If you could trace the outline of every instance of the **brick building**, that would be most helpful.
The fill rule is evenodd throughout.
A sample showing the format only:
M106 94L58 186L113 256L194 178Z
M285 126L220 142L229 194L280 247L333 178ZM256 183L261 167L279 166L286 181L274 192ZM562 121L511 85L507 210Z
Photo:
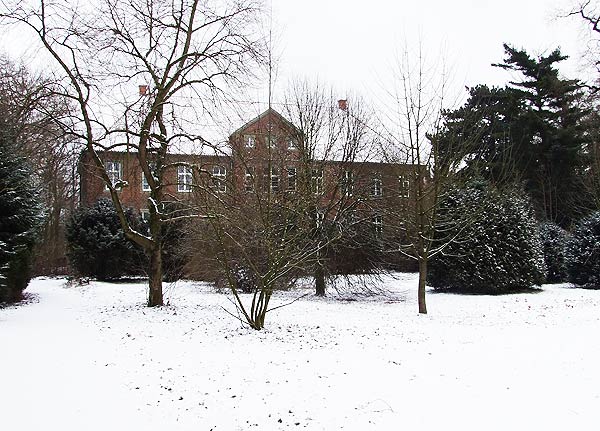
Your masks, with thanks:
M275 110L269 109L232 133L229 138L229 155L181 154L172 154L167 157L168 166L163 173L164 193L174 201L190 200L197 189L208 190L216 196L236 195L243 197L245 193L256 193L293 194L300 187L302 181L306 181L320 202L324 204L341 196L360 198L363 203L362 207L372 212L374 225L382 226L384 210L409 202L412 194L412 165L366 161L311 160L301 148L302 136L298 129ZM123 206L134 208L144 216L147 212L150 189L138 164L137 153L110 151L99 154L113 183L121 180L128 184L119 191ZM90 154L83 152L79 164L81 205L90 205L102 197L110 197L97 168L94 164Z

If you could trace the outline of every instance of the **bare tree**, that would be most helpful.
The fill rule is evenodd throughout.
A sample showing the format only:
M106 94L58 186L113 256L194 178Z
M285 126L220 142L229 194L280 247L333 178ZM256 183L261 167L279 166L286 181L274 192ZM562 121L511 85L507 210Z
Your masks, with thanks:
M392 113L384 121L389 137L383 149L387 161L410 165L410 171L398 177L400 195L406 197L395 207L389 209L390 229L396 232L396 237L389 238L393 250L398 250L407 257L416 261L419 269L418 290L419 313L426 314L426 276L429 262L457 237L451 227L463 221L457 220L443 220L440 216L440 207L444 194L455 181L458 162L442 156L437 138L443 127L443 112L446 107L447 79L445 72L427 63L422 50L423 45L419 45L417 54L412 55L407 48L398 58L395 70L395 87L387 90L390 102L385 111Z
M168 157L174 147L209 143L209 139L194 125L209 114L215 114L215 106L224 101L229 89L241 85L250 76L253 65L262 60L262 43L256 23L261 5L255 0L215 1L184 0L180 2L133 0L103 0L96 6L76 4L66 1L15 2L4 0L2 16L5 22L19 24L35 34L45 51L54 62L57 78L61 78L55 90L78 106L78 115L71 119L71 133L82 140L110 194L127 238L141 247L150 256L148 306L163 305L161 233L163 224L183 218L205 216L190 208L183 212L180 205L164 205L181 199L168 192L169 181L167 173L178 167L199 169L186 162ZM119 191L129 185L106 169L102 154L108 151L124 151L133 153L150 188L149 209L149 235L133 230L126 219Z
M42 239L38 247L36 271L46 273L54 271L58 265L64 265L65 251L62 228L65 212L72 209L77 188L74 176L77 158L77 145L73 138L61 125L59 119L69 118L69 107L66 100L53 92L53 82L44 77L33 75L25 66L16 64L3 56L0 60L0 103L3 112L12 116L11 122L16 125L18 144L31 165L35 176L34 183L43 204L43 224Z
M337 100L334 89L324 87L317 82L313 83L306 80L297 80L291 84L285 98L286 113L296 127L297 139L301 144L298 167L303 177L310 180L303 183L303 196L310 207L317 226L316 237L319 244L314 260L313 271L316 296L326 296L327 254L330 254L338 241L348 238L352 230L358 225L370 220L368 200L371 191L370 174L365 164L373 159L379 136L373 126L373 114L362 99L356 96L349 100ZM325 174L328 178L326 182L322 181Z

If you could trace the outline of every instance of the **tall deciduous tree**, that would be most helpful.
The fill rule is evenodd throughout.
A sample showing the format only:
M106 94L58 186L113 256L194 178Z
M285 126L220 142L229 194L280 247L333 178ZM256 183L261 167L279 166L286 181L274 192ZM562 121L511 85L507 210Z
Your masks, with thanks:
M388 143L384 150L386 161L409 164L412 168L409 174L398 178L405 186L401 191L408 199L403 200L403 204L391 210L388 218L397 232L397 238L390 244L409 258L418 262L419 271L418 288L418 299L419 313L426 314L426 279L429 262L445 249L460 233L461 229L450 229L449 225L456 226L464 222L462 219L440 220L440 204L450 184L456 181L456 167L448 153L441 153L439 145L439 135L443 128L443 110L445 106L447 78L445 71L428 65L420 45L417 55L412 55L407 49L399 59L395 71L396 85L389 95L391 102L387 110L395 114L383 121L387 124L389 135ZM462 137L458 136L454 142L456 147L463 145Z
M150 258L148 306L162 305L162 225L181 218L182 212L169 213L163 204L178 199L167 194L166 171L180 166L195 168L184 162L174 162L167 156L174 146L209 142L200 129L191 126L228 93L227 89L242 83L249 77L253 65L262 59L262 45L256 22L260 9L260 3L253 0L223 1L184 0L180 2L132 0L103 0L96 5L77 4L67 1L6 1L1 14L5 21L22 25L34 34L56 66L55 70L61 84L55 88L78 108L78 115L72 119L72 133L83 141L110 194L126 237L144 249ZM109 150L129 151L134 153L150 188L149 211L150 215L148 236L138 232L128 223L118 191L128 184L110 177L105 167L102 152ZM203 216L190 209L183 217ZM136 88L143 83L139 93Z

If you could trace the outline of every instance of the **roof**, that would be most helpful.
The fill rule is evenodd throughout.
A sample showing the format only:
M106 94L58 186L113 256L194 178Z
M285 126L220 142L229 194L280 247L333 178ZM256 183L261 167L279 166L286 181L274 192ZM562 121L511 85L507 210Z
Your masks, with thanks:
M299 129L289 121L282 115L274 109L270 107L265 111L256 117L246 123L233 132L230 136L231 137L239 134L251 126L269 115L273 115L283 123L294 131L299 132Z

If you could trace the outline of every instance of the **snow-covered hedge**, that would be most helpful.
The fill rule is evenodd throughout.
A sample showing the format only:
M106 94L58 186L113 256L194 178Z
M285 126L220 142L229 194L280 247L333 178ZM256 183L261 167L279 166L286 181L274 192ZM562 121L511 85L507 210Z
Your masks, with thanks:
M546 277L546 282L551 283L563 282L567 280L566 261L566 246L568 238L568 233L556 224L548 222L544 222L539 225L539 232L540 238L543 248L545 265L547 270Z
M600 211L596 212L581 220L572 233L571 237L567 243L567 269L569 281L579 286L594 288L600 288Z
M443 252L431 261L428 276L428 284L438 289L449 289L469 292L502 293L531 287L543 283L545 269L541 244L538 236L536 223L528 200L518 191L496 191L480 181L464 188L455 190L443 201L443 220L462 220L453 227L455 236Z

